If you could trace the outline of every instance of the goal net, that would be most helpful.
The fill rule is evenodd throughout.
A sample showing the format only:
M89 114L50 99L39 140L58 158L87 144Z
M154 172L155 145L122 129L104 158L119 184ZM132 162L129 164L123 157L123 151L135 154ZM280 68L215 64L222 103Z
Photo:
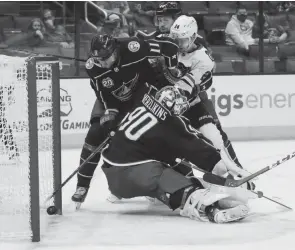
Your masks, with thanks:
M42 205L47 197L60 185L61 177L60 119L59 70L59 63L56 58L44 57L13 57L0 55L0 242L4 239L32 239L32 241L39 241L42 222L46 223L46 207ZM48 205L55 205L61 214L61 193Z

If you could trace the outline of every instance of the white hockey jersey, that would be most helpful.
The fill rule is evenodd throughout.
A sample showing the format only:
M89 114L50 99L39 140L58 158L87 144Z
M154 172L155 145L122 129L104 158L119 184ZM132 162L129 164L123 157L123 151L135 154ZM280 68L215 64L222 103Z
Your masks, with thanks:
M179 53L178 57L179 67L178 67L181 72L180 79L177 84L179 86L187 91L192 94L196 88L197 95L200 92L205 91L211 86L212 82L212 74L214 70L215 66L214 60L205 48L200 46L195 50L189 53Z

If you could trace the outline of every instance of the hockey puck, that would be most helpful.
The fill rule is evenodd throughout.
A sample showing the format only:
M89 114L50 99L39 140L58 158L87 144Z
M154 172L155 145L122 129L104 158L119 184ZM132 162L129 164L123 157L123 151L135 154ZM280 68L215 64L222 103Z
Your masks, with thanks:
M47 214L50 215L55 215L57 212L57 208L55 206L51 206L47 208Z

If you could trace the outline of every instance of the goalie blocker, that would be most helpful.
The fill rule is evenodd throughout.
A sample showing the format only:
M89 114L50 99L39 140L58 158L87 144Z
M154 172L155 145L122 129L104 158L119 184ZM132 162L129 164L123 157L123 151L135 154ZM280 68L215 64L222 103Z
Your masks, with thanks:
M212 221L220 223L243 219L248 213L247 201L254 196L246 190L235 190L217 189L206 189L197 178L187 178L170 167L174 164L176 157L187 159L206 171L222 174L226 173L227 169L220 156L219 151L206 141L204 137L190 126L187 120L179 116L188 108L186 100L174 87L166 87L158 92L154 89L150 89L149 93L145 95L125 117L110 144L102 153L104 163L102 167L107 179L110 191L118 197L127 198L146 196L159 199L170 208L174 210L180 207L182 216L203 221Z

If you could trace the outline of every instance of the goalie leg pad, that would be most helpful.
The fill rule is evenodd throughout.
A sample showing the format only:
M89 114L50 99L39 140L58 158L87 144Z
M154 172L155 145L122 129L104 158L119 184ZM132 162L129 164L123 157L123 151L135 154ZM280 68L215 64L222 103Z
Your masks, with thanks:
M101 167L106 176L111 193L118 197L129 199L130 198L147 196L158 199L171 208L170 199L178 191L183 189L189 186L196 185L192 179L187 178L173 170L158 162L150 162L133 166L113 166L106 163ZM176 203L181 204L182 194L178 200Z
M249 208L247 205L241 204L242 205L238 205L231 208L225 209L220 209L212 207L207 211L209 221L217 223L225 223L230 222L239 221L243 219L247 216L249 212Z
M213 192L209 189L199 189L190 194L186 199L186 201L183 207L181 208L180 213L181 216L188 217L194 220L199 220L204 222L208 222L210 220L209 219L206 213L206 208L209 207L219 200L229 197L229 194L222 193L220 194Z
M243 188L233 188L203 183L206 188L194 191L187 199L183 207L180 212L180 215L193 219L203 221L210 221L218 223L223 223L232 221L236 221L246 217L249 212L249 208L247 205L248 200L253 198L257 198L257 196L251 192Z

